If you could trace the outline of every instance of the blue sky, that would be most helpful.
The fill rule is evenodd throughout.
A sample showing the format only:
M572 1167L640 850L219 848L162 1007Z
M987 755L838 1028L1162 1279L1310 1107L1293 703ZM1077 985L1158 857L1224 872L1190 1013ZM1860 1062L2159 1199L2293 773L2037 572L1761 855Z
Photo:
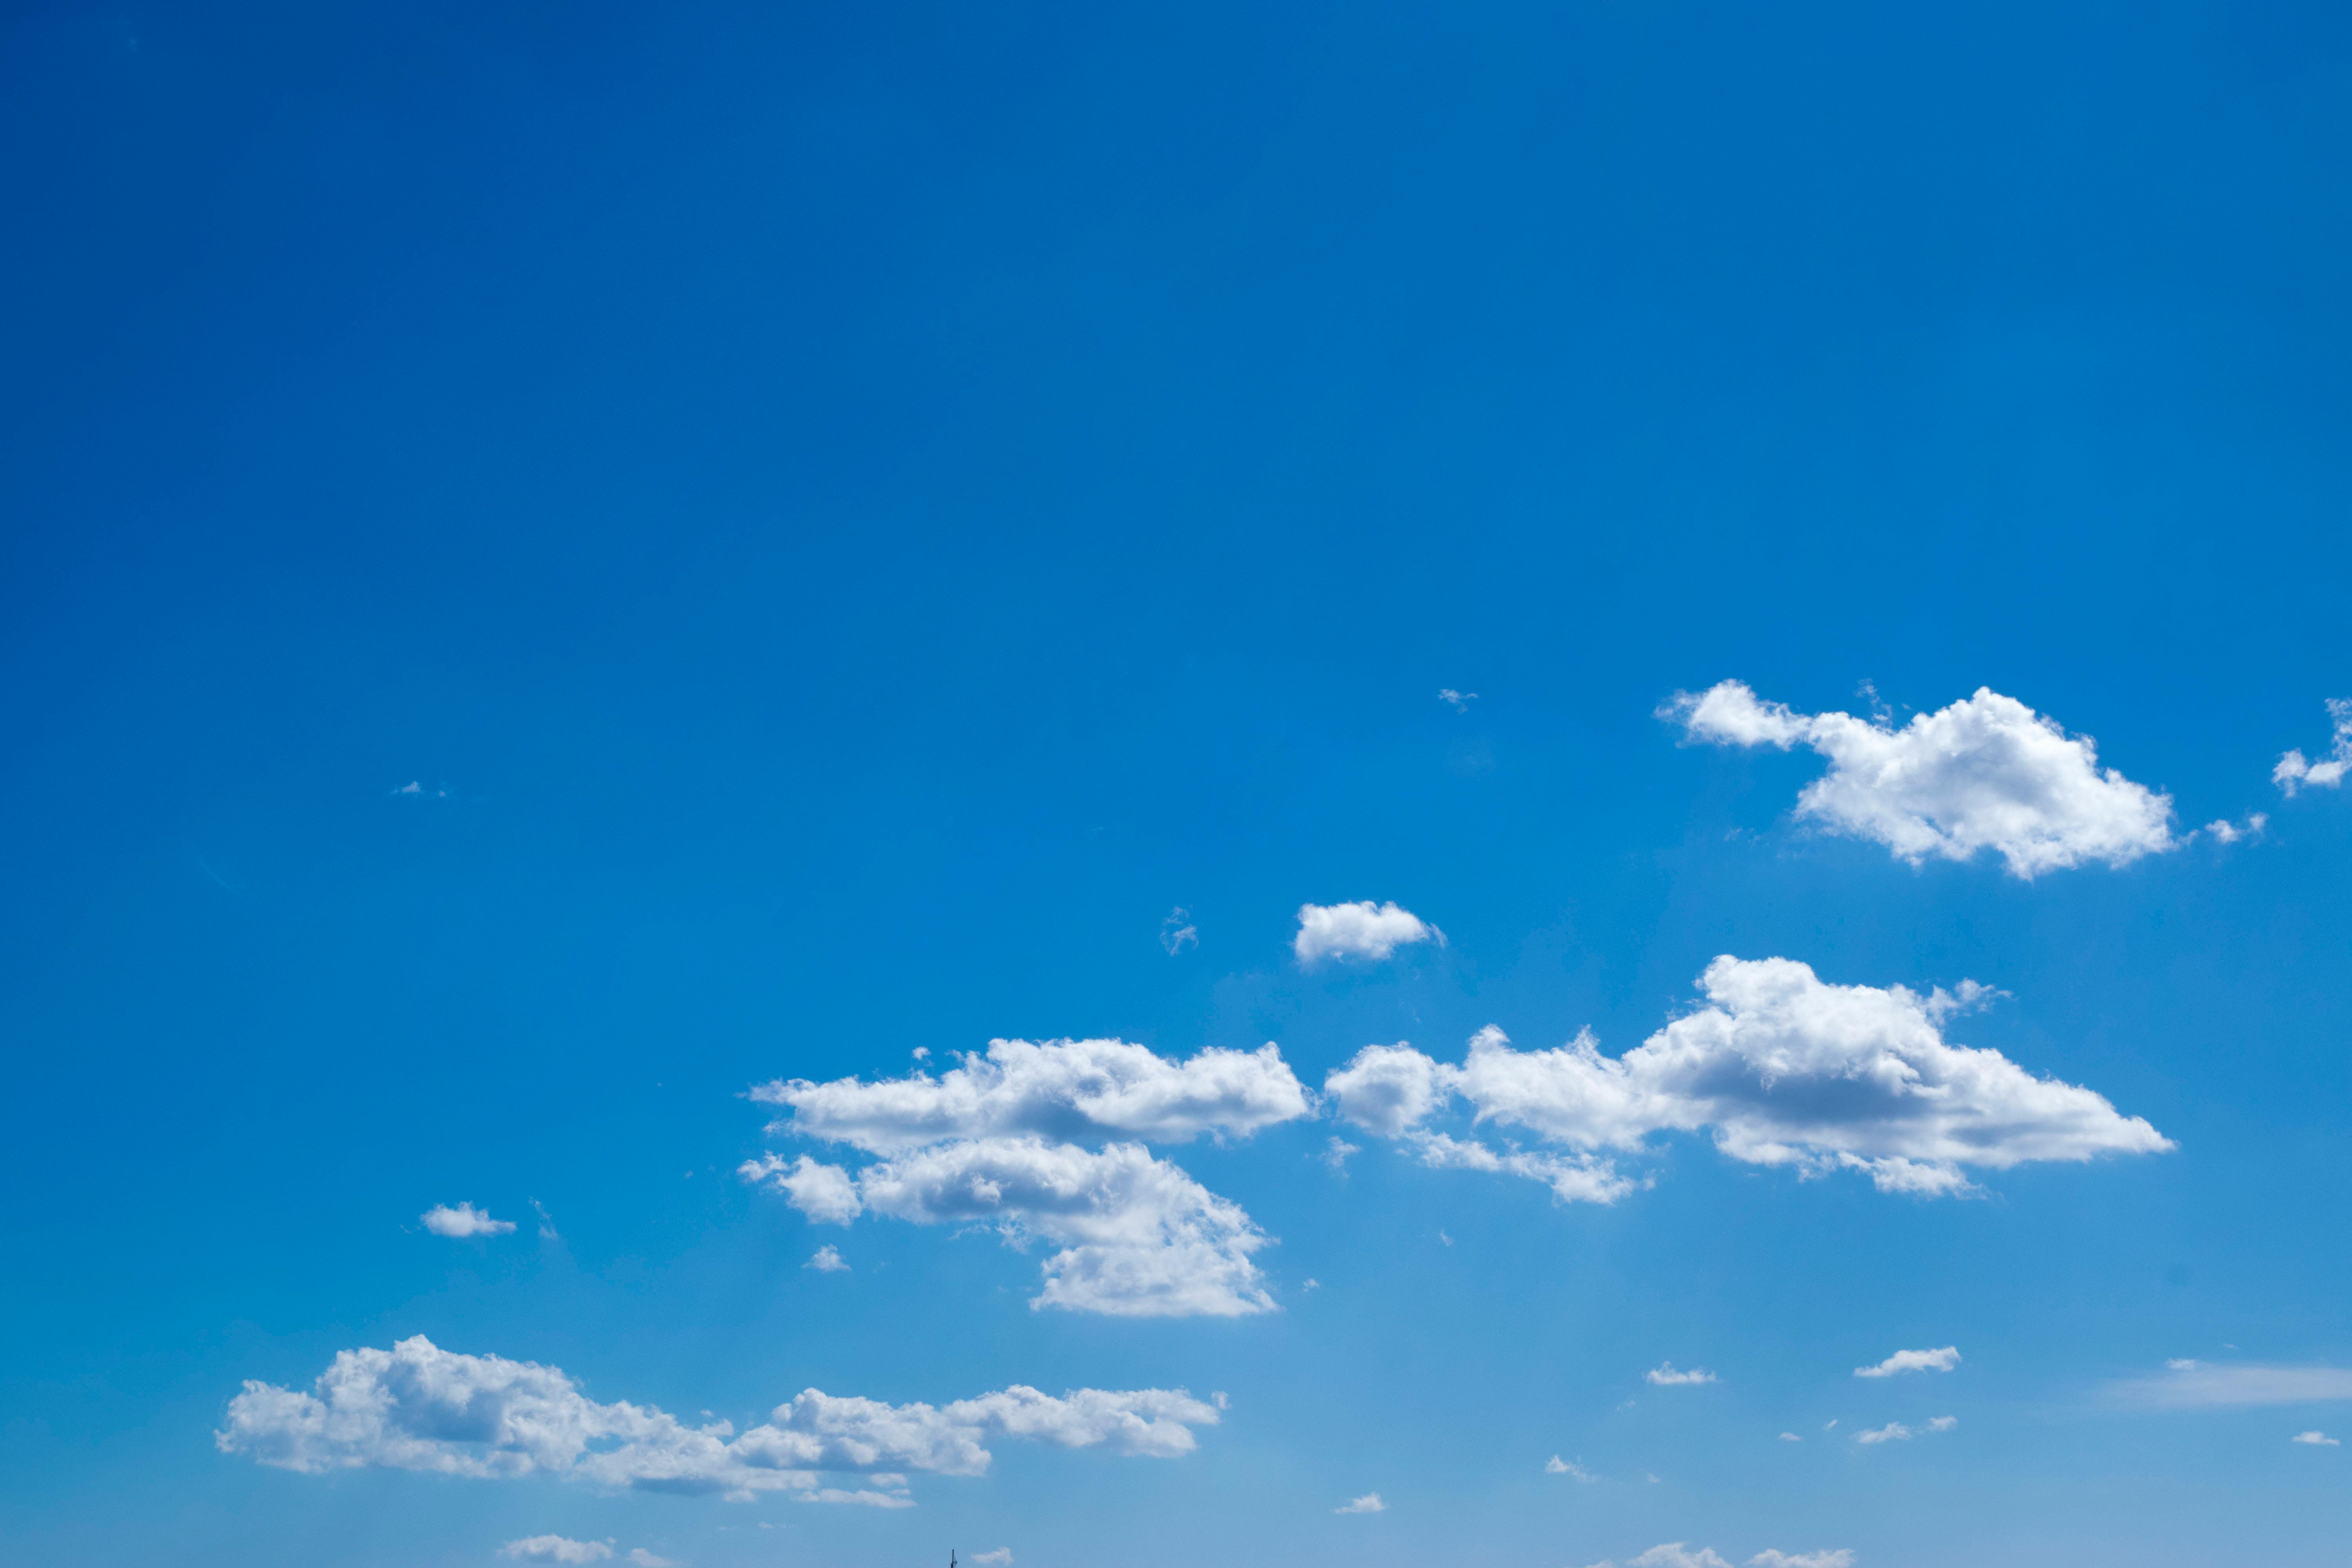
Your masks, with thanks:
M1538 6L19 5L0 25L0 401L5 1116L0 1559L12 1563L860 1565L942 1561L1927 1568L2337 1562L2351 1517L2351 805L2346 629L2352 25L2318 5L1741 6L1611 1Z

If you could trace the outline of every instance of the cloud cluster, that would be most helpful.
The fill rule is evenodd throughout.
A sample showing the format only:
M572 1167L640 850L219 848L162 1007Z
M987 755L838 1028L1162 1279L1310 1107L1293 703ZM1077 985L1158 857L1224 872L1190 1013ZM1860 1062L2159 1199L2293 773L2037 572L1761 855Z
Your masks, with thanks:
M2326 703L2333 726L2333 748L2319 763L2309 762L2299 749L2286 752L2273 769L2273 780L2290 798L2305 787L2333 788L2340 786L2348 770L2352 770L2352 700L2334 699Z
M997 1040L936 1078L920 1068L900 1079L778 1080L752 1089L752 1100L790 1110L768 1132L814 1138L883 1157L861 1169L772 1154L741 1164L741 1178L776 1192L815 1222L849 1225L866 1213L918 1224L986 1225L1016 1247L1042 1241L1056 1248L1043 1263L1044 1288L1032 1305L1123 1316L1246 1315L1274 1308L1251 1256L1269 1242L1244 1212L1145 1146L1242 1136L1312 1113L1312 1100L1272 1044L1252 1052L1211 1047L1180 1062L1118 1039L1045 1041Z
M1371 962L1386 961L1399 946L1434 941L1444 946L1444 933L1392 901L1383 904L1365 900L1329 906L1302 905L1297 915L1299 927L1293 942L1295 956L1303 966L1331 959L1357 959Z
M691 1428L656 1407L589 1400L558 1367L448 1352L416 1335L390 1348L342 1351L308 1393L248 1380L215 1437L219 1449L299 1473L381 1467L482 1479L551 1475L605 1489L727 1494L740 1500L764 1491L795 1492L811 1500L870 1501L905 1507L905 1471L977 1477L992 1462L986 1440L999 1436L1150 1458L1175 1458L1197 1446L1192 1427L1217 1424L1218 1410L1180 1390L1073 1390L1058 1399L1021 1384L939 1407L919 1403L900 1405L806 1390L740 1435L723 1420ZM845 1493L821 1485L824 1474L865 1475L877 1490Z
M2116 867L2176 847L2170 799L2099 764L2091 738L2068 735L2057 722L1986 687L1937 712L1919 714L1901 728L1837 711L1808 715L1762 700L1742 682L1728 679L1700 694L1677 693L1658 714L1682 725L1686 741L1745 746L1809 747L1829 760L1830 771L1801 792L1796 815L1884 846L1913 866L1931 857L1963 862L1990 848L2019 879L2095 861Z
M1865 1172L1881 1190L1930 1196L1970 1191L1964 1165L2000 1170L2032 1161L2084 1161L2104 1153L2156 1152L2174 1146L2144 1120L2124 1116L2095 1091L2031 1075L1996 1050L1949 1044L1944 1023L1993 994L1969 982L1953 993L1823 984L1807 964L1779 958L1751 961L1717 957L1697 982L1706 1005L1673 1021L1621 1058L1603 1058L1589 1031L1563 1048L1520 1052L1492 1026L1473 1037L1463 1065L1440 1064L1407 1045L1367 1047L1327 1079L1326 1090L1344 1118L1375 1134L1402 1141L1433 1164L1504 1170L1545 1180L1561 1199L1612 1203L1633 1186L1600 1151L1637 1152L1653 1132L1711 1131L1718 1150L1736 1160L1820 1174L1842 1169ZM1472 1108L1474 1123L1515 1127L1577 1152L1570 1164L1541 1166L1548 1156L1476 1149L1423 1125L1457 1097Z
M453 1207L446 1205L436 1205L420 1216L420 1223L433 1234L452 1239L512 1233L517 1227L514 1222L496 1219L485 1211L476 1210L469 1202L462 1202Z

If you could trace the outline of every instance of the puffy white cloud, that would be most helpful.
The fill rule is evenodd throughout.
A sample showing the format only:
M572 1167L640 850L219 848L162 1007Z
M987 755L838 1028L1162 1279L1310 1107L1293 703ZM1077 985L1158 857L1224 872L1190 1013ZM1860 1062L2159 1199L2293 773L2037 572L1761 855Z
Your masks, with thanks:
M1784 1431L1778 1435L1777 1440L1784 1442L1794 1442L1801 1443L1804 1440L1801 1436L1792 1432Z
M1830 771L1801 792L1796 813L1838 831L1885 845L1896 858L1915 865L1931 857L1963 862L1990 848L2021 879L2095 861L2117 866L2177 847L2170 799L2099 764L2088 736L2069 736L2056 721L1987 688L1937 712L1918 714L1901 729L1837 711L1809 715L1761 700L1740 681L1725 681L1701 694L1677 693L1658 713L1683 725L1686 741L1787 749L1802 742L1830 761Z
M1464 692L1449 688L1440 689L1437 694L1439 700L1452 707L1457 712L1466 711L1468 703L1478 699L1479 694L1473 692Z
M446 1205L436 1205L420 1216L420 1223L435 1235L453 1238L509 1234L517 1228L515 1223L494 1218L485 1211L476 1210L469 1202L462 1202L453 1207Z
M2233 844L2244 839L2259 837L2266 827L2268 817L2264 813L2250 814L2242 828L2224 819L2217 819L2200 830L2223 845Z
M1899 1422L1892 1422L1884 1427L1861 1431L1855 1434L1854 1440L1862 1445L1875 1445L1892 1441L1909 1441L1914 1435L1910 1427Z
M1685 1371L1677 1371L1670 1361L1644 1373L1645 1381L1654 1385L1663 1386L1695 1385L1717 1382L1717 1373L1697 1367Z
M1370 900L1330 906L1302 905L1297 915L1299 929L1294 939L1294 952L1300 964L1310 964L1329 958L1351 958L1375 962L1387 960L1397 947L1433 941L1444 946L1444 933L1392 902L1377 905Z
M778 1156L769 1154L739 1166L739 1173L746 1180L768 1186L784 1195L790 1205L817 1222L849 1226L864 1211L855 1178L843 1167L823 1163L804 1154L789 1164Z
M1748 1560L1748 1568L1852 1568L1855 1554L1849 1549L1832 1549L1802 1553L1788 1553L1768 1548Z
M1367 1047L1326 1081L1341 1117L1382 1136L1404 1140L1430 1165L1507 1171L1545 1180L1561 1198L1612 1203L1633 1187L1597 1150L1637 1151L1653 1132L1711 1131L1721 1152L1744 1162L1792 1167L1808 1175L1860 1170L1883 1190L1932 1196L1970 1190L1963 1165L2004 1169L2031 1161L2084 1161L2106 1152L2156 1152L2174 1146L2144 1120L2122 1116L2097 1092L2030 1074L1996 1050L1953 1045L1943 1037L1947 1020L1994 994L1965 981L1956 993L1823 984L1808 965L1785 959L1748 960L1718 956L1698 980L1708 1005L1675 1020L1621 1058L1603 1058L1588 1030L1564 1048L1519 1052L1493 1026L1474 1037L1461 1067L1438 1063L1407 1045ZM1475 1122L1515 1126L1585 1152L1570 1167L1453 1139L1421 1125L1457 1096L1470 1104Z
M633 1548L628 1556L628 1561L637 1568L686 1568L685 1564L679 1561L660 1556L644 1548Z
M1579 1462L1564 1462L1559 1455L1554 1455L1547 1462L1544 1468L1546 1473L1570 1476L1577 1481L1590 1483L1597 1479Z
M996 1568L1013 1563L1014 1559L1010 1547L978 1553L970 1561L979 1568Z
M1356 1514L1375 1513L1386 1510L1387 1506L1379 1493L1374 1491L1357 1498L1335 1509L1334 1512L1339 1514Z
M2352 765L2352 700L2335 699L2326 702L2333 725L2333 748L2319 763L2310 763L2300 750L2290 750L2281 757L2273 773L2273 782L2290 797L2305 787L2338 788Z
M940 1407L832 1396L812 1388L773 1409L768 1421L737 1435L726 1421L691 1428L656 1407L589 1400L558 1367L446 1352L418 1335L386 1349L342 1351L308 1394L251 1381L230 1404L216 1446L275 1467L307 1473L384 1467L476 1479L553 1475L604 1488L751 1495L773 1489L818 1496L824 1473L861 1473L897 1489L908 1470L980 1476L992 1460L984 1441L996 1435L1144 1457L1176 1457L1197 1446L1191 1427L1218 1423L1218 1409L1179 1390L1075 1390L1057 1399L1021 1384Z
M1623 1568L1732 1568L1729 1563L1711 1549L1702 1547L1693 1553L1681 1542L1670 1542L1654 1546L1635 1557L1627 1560ZM1592 1565L1592 1568L1616 1568L1615 1564L1606 1562Z
M2174 1361L2164 1375L2122 1381L2108 1385L2108 1396L2123 1404L2159 1408L2241 1407L2329 1402L2352 1399L2352 1368L2245 1363L2212 1364L2191 1361Z
M571 1540L552 1533L509 1542L499 1549L499 1555L523 1561L570 1563L585 1563L609 1559L613 1553L609 1544L604 1542Z
M1061 1247L1043 1263L1044 1289L1032 1304L1123 1316L1243 1315L1274 1309L1250 1256L1268 1241L1239 1206L1210 1192L1172 1163L1154 1158L1140 1144L1113 1144L1098 1152L1024 1136L943 1143L867 1167L854 1177L833 1167L860 1209L919 1224L988 1224L1016 1247L1040 1237ZM791 1167L772 1154L740 1166L743 1178L778 1187L797 1205L809 1160Z
M1936 1433L1947 1432L1955 1429L1958 1424L1957 1416L1945 1415L1931 1418L1928 1424L1928 1431Z
M776 1080L751 1090L753 1101L790 1107L792 1117L769 1128L888 1155L952 1140L1034 1135L1066 1142L1131 1138L1162 1143L1187 1142L1203 1133L1246 1136L1268 1126L1305 1117L1313 1110L1306 1091L1272 1043L1252 1052L1210 1047L1181 1062L1160 1057L1145 1047L1111 1039L1031 1041L998 1039L984 1053L961 1054L961 1065L935 1078L920 1069L897 1079Z
M2294 1435L2290 1440L2294 1443L2310 1446L2341 1446L2341 1440L2326 1436L2324 1432L2317 1430L2310 1430Z
M1962 1360L1955 1345L1934 1349L1898 1350L1878 1363L1854 1369L1853 1375L1860 1378L1883 1378L1910 1373L1928 1371L1949 1372Z
M803 1264L803 1268L824 1272L849 1271L850 1267L843 1258L835 1246L827 1245L821 1247Z

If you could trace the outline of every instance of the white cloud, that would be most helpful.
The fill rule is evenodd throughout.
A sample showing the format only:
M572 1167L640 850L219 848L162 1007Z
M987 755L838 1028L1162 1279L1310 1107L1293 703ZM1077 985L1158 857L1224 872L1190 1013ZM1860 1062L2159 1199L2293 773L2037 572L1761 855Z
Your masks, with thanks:
M1240 1206L1214 1194L1173 1164L1152 1157L1140 1144L1113 1144L1097 1152L1034 1138L990 1139L944 1144L867 1167L854 1178L855 1198L863 1210L919 1224L986 1224L1016 1247L1040 1238L1061 1247L1043 1263L1044 1289L1031 1304L1121 1316L1247 1315L1275 1308L1250 1255L1269 1242ZM769 1155L739 1168L745 1180L779 1186L797 1205L800 1170Z
M2201 1363L2193 1359L2177 1358L2169 1360L2166 1363L2168 1369L2178 1372L2193 1370Z
M2176 847L2170 799L2098 764L2094 742L1988 687L1937 712L1918 714L1900 730L1839 711L1808 715L1759 699L1744 683L1727 680L1701 694L1677 693L1658 713L1683 725L1686 741L1787 749L1801 742L1830 760L1830 772L1800 793L1796 815L1888 847L1895 857L1916 866L1930 856L1962 862L1991 848L2020 879L2097 860L2115 867Z
M1849 1549L1832 1549L1803 1553L1786 1553L1769 1548L1748 1560L1748 1568L1852 1568L1855 1554Z
M633 1548L628 1556L628 1561L638 1568L686 1568L686 1564L679 1561L660 1556L644 1548Z
M509 1234L518 1228L513 1222L494 1219L488 1212L476 1210L469 1202L462 1202L453 1207L446 1205L436 1205L420 1216L420 1223L435 1235L453 1238Z
M2340 1440L2327 1436L2320 1430L2310 1430L2294 1435L2290 1440L2294 1443L2311 1446L2341 1446Z
M1579 1462L1564 1462L1559 1455L1554 1455L1547 1462L1544 1468L1546 1473L1569 1476L1580 1482L1593 1482L1597 1479Z
M1386 1510L1387 1506L1378 1492L1370 1492L1359 1497L1334 1510L1335 1514L1356 1514L1375 1513Z
M997 1568L1013 1563L1014 1560L1012 1551L1009 1547L979 1553L970 1560L977 1568Z
M1366 900L1327 906L1305 904L1298 910L1299 929L1294 939L1294 952L1300 964L1310 964L1330 958L1349 958L1376 962L1387 960L1397 947L1432 941L1444 945L1443 932L1391 901L1382 905Z
M1691 1385L1709 1384L1718 1381L1715 1373L1705 1369L1694 1368L1687 1371L1677 1371L1670 1361L1644 1373L1645 1380L1652 1384L1661 1386Z
M807 1389L740 1436L723 1420L691 1428L656 1407L591 1401L558 1367L446 1352L416 1335L391 1348L342 1351L308 1394L249 1380L230 1405L216 1446L269 1466L307 1473L383 1467L484 1479L551 1475L603 1488L749 1496L772 1489L817 1495L824 1473L867 1474L875 1483L902 1486L904 1471L983 1475L992 1459L985 1440L998 1436L1160 1458L1194 1448L1193 1426L1216 1425L1219 1411L1180 1390L1073 1390L1058 1399L1021 1384L939 1407L919 1403L899 1405Z
M769 1128L888 1155L950 1140L1035 1135L1068 1142L1134 1137L1156 1143L1185 1142L1203 1133L1246 1136L1268 1126L1308 1116L1312 1109L1306 1091L1272 1043L1251 1053L1212 1047L1180 1063L1142 1047L1113 1039L1031 1041L997 1039L982 1054L960 1053L961 1065L935 1078L919 1068L906 1078L865 1083L854 1077L820 1084L801 1079L773 1081L751 1090L753 1101L791 1107L792 1118Z
M1928 1431L1937 1433L1946 1432L1956 1428L1958 1424L1957 1416L1945 1415L1932 1418L1928 1423Z
M1855 1434L1854 1441L1864 1445L1874 1445L1893 1441L1909 1441L1913 1436L1911 1428L1900 1422L1892 1422L1884 1427L1877 1429L1867 1429Z
M1466 711L1468 703L1478 699L1479 694L1475 692L1462 692L1449 688L1439 689L1437 695L1439 700L1452 707L1458 712Z
M1179 905L1163 920L1160 941L1171 958L1188 945L1197 947L1199 940L1197 927L1190 921L1187 910Z
M1347 1158L1360 1152L1360 1146L1352 1144L1335 1135L1329 1138L1321 1159L1335 1173L1345 1175Z
M1959 1363L1961 1357L1955 1345L1935 1349L1898 1350L1875 1365L1855 1368L1853 1375L1862 1378L1881 1378L1925 1371L1950 1372Z
M1711 1549L1700 1548L1695 1552L1688 1551L1681 1542L1655 1545L1639 1555L1626 1561L1623 1568L1732 1568L1728 1563ZM1594 1563L1591 1568L1617 1568L1613 1563Z
M2324 1366L2287 1366L2252 1363L2210 1364L2191 1361L2170 1363L2165 1375L2121 1381L2108 1385L2107 1396L2122 1404L2160 1408L2243 1407L2352 1400L2352 1369Z
M2224 819L2217 819L2200 830L2222 844L2232 844L2247 838L2259 837L2266 827L2268 816L2262 813L2252 813L2247 819L2242 828Z
M609 1543L594 1541L577 1541L552 1534L510 1541L499 1549L499 1555L523 1561L580 1564L609 1559L613 1553Z
M873 1507L887 1509L898 1509L915 1506L913 1500L902 1493L887 1492L867 1489L848 1489L833 1488L823 1488L795 1494L795 1500L806 1503Z
M1784 1431L1778 1435L1778 1441L1801 1443L1804 1440L1801 1436L1792 1432Z
M836 1247L828 1245L823 1247L803 1264L803 1268L824 1272L847 1271L851 1268L842 1258Z
M744 1179L766 1185L784 1194L789 1204L817 1222L846 1226L854 1222L865 1208L853 1176L843 1167L822 1163L804 1154L789 1165L778 1156L767 1155L740 1165L738 1172Z
M2290 798L2305 787L2337 788L2352 766L2352 700L2332 699L2326 705L2333 724L2333 748L2319 763L2310 763L2300 750L2291 750L2283 755L2273 770L2273 780Z
M1367 1047L1327 1079L1326 1089L1344 1119L1382 1136L1408 1140L1429 1165L1507 1171L1545 1180L1561 1198L1612 1203L1634 1186L1592 1151L1638 1152L1652 1132L1709 1131L1726 1156L1817 1175L1845 1169L1866 1173L1881 1190L1930 1196L1971 1191L1963 1165L2004 1169L2032 1161L2084 1161L2106 1152L2156 1152L2174 1146L2144 1120L2122 1116L2097 1092L2030 1074L1998 1051L1948 1043L1945 1022L1995 994L1967 981L1953 993L1823 984L1808 965L1780 958L1749 962L1725 955L1711 963L1698 983L1709 1005L1676 1019L1621 1058L1603 1058L1589 1030L1563 1048L1520 1052L1495 1027L1474 1036L1461 1067L1440 1064L1407 1045ZM1568 1167L1455 1140L1420 1126L1457 1096L1470 1104L1475 1122L1508 1124L1586 1152Z

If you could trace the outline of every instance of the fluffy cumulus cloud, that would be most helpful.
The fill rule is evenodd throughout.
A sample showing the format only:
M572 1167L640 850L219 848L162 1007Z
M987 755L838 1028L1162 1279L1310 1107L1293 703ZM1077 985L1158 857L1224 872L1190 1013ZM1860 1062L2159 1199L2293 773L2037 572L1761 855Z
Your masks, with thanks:
M1990 848L2021 879L2095 861L2116 867L2177 847L2170 798L2098 764L2094 743L2015 700L1985 689L1937 712L1919 714L1900 729L1839 711L1807 715L1759 699L1740 681L1724 681L1702 694L1678 693L1659 714L1682 725L1687 741L1746 746L1809 747L1830 761L1829 772L1801 792L1796 813L1832 829L1885 845L1899 858L1915 865L1931 858L1965 861Z
M1878 1363L1854 1368L1853 1376L1860 1378L1884 1378L1906 1373L1929 1371L1950 1372L1959 1363L1961 1357L1955 1345L1933 1349L1898 1350Z
M1273 1309L1251 1255L1268 1242L1244 1212L1139 1144L1112 1144L1098 1152L1030 1137L952 1142L874 1164L855 1174L828 1166L855 1202L811 1216L845 1221L862 1211L919 1224L988 1225L1018 1247L1041 1240L1058 1248L1043 1261L1044 1289L1032 1305L1125 1316L1245 1315ZM805 1156L794 1166L773 1155L744 1163L740 1172L747 1181L772 1185L796 1204L795 1180L806 1188Z
M1933 1196L1971 1190L1964 1166L2000 1170L2032 1161L2084 1161L2102 1154L2156 1152L2174 1146L2144 1120L2122 1115L2095 1091L2032 1075L1995 1050L1952 1044L1943 1035L1948 1020L1992 994L1967 982L1955 993L1824 984L1808 965L1784 959L1749 960L1717 957L1698 980L1706 1002L1618 1059L1602 1056L1589 1032L1562 1048L1521 1052L1491 1026L1474 1037L1462 1065L1441 1064L1405 1045L1368 1047L1327 1079L1326 1089L1342 1118L1417 1151L1426 1163L1502 1170L1545 1180L1560 1198L1611 1203L1633 1188L1604 1153L1638 1152L1651 1133L1709 1130L1719 1151L1735 1159L1816 1175L1844 1169L1864 1172L1884 1191ZM1474 1123L1516 1128L1573 1152L1572 1164L1537 1169L1538 1157L1454 1140L1422 1125L1458 1097L1471 1108Z
M1201 1136L1239 1137L1312 1113L1312 1100L1272 1044L1253 1052L1211 1048L1180 1062L1118 1040L999 1041L936 1077L921 1069L898 1079L778 1080L751 1090L753 1100L790 1110L768 1131L819 1139L883 1157L861 1169L772 1154L740 1165L743 1179L773 1191L817 1222L847 1225L868 1214L921 1224L985 1225L1014 1247L1051 1246L1035 1306L1127 1316L1246 1315L1274 1308L1252 1256L1269 1242L1244 1211L1147 1150L1146 1142L1184 1143Z
M1354 1499L1334 1510L1335 1514L1356 1514L1375 1513L1387 1510L1387 1506L1378 1492L1370 1492Z
M1731 1568L1731 1564L1711 1549L1703 1547L1693 1552L1681 1542L1669 1542L1654 1546L1636 1556L1626 1560L1622 1568ZM1619 1564L1607 1561L1591 1565L1592 1568L1619 1568Z
M251 1381L232 1401L215 1442L222 1451L303 1474L381 1467L478 1479L550 1475L604 1489L724 1494L744 1500L764 1491L796 1492L815 1500L864 1500L823 1485L826 1474L863 1475L887 1506L903 1506L906 1471L977 1477L991 1466L990 1438L1009 1437L1145 1457L1175 1458L1197 1446L1192 1427L1217 1424L1218 1409L1179 1390L1074 1390L1058 1398L1019 1385L938 1407L918 1403L900 1405L806 1390L740 1435L723 1420L691 1427L656 1407L593 1401L558 1367L443 1351L418 1335L390 1348L342 1351L308 1393Z
M2296 1444L2309 1446L2338 1447L2342 1445L2339 1439L2327 1436L2322 1430L2309 1430L2294 1435L2290 1440Z
M2310 762L2300 750L2291 750L2282 756L2273 770L2273 780L2290 798L2305 787L2333 788L2340 786L2348 770L2352 770L2352 700L2329 700L2326 705L2333 724L2333 747L2318 763Z
M1695 1385L1710 1384L1718 1380L1713 1372L1699 1368L1678 1372L1670 1361L1644 1373L1645 1380L1654 1385L1664 1386Z
M462 1202L453 1207L446 1205L436 1205L420 1216L420 1223L433 1234L446 1237L459 1238L508 1234L518 1228L514 1222L496 1219L486 1212L475 1209L469 1202Z
M2120 1404L2152 1408L2249 1407L2352 1400L2352 1368L2253 1363L2210 1364L2191 1360L2168 1362L2166 1373L2125 1380L2107 1385L2108 1397Z
M1355 959L1377 963L1390 958L1397 947L1433 941L1444 946L1443 932L1391 901L1381 905L1366 900L1328 906L1303 905L1297 914L1299 927L1293 942L1295 955L1301 964L1312 964L1329 959Z
M572 1540L553 1533L509 1542L499 1549L499 1556L528 1562L580 1564L607 1560L613 1555L611 1546L604 1542Z
M1156 1143L1182 1143L1206 1133L1242 1136L1309 1114L1312 1108L1302 1085L1271 1043L1253 1052L1210 1047L1181 1062L1161 1057L1144 1047L1113 1039L1038 1042L999 1039L937 1078L919 1070L906 1078L866 1082L852 1078L820 1083L799 1079L772 1081L751 1090L753 1101L790 1108L791 1119L769 1129L848 1145L874 1154L891 1155L951 1140L1033 1135L1065 1142L1131 1138Z

